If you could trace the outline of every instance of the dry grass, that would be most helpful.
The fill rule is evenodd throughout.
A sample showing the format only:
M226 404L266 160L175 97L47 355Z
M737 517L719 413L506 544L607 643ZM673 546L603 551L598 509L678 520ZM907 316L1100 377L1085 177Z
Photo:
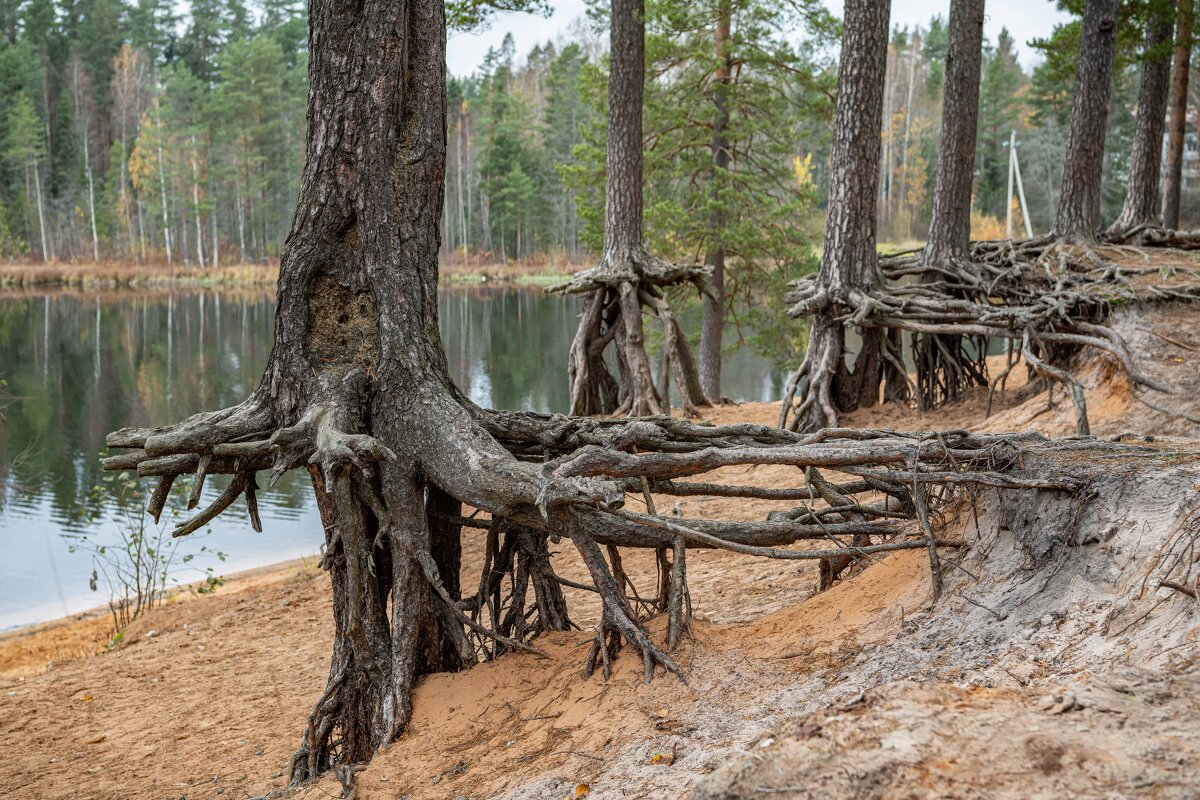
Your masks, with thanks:
M178 285L217 286L275 285L278 278L278 265L258 265L250 264L223 266L215 270L157 264L139 265L118 261L106 261L101 263L78 264L61 263L47 264L14 264L0 265L0 288L17 288L43 286L77 288L110 288Z
M278 279L278 265L244 264L223 266L215 270L192 267L169 266L161 263L139 265L122 261L103 261L99 263L0 264L0 288L11 289L43 287L106 289L185 286L274 286ZM528 282L549 282L571 274L591 263L573 263L563 258L541 257L498 263L488 254L472 254L466 260L456 254L443 260L440 269L443 280L452 283L499 281Z
M488 253L470 254L464 259L460 252L443 257L439 268L442 279L447 282L500 281L535 282L549 281L568 276L581 269L592 266L592 262L576 263L559 256L541 256L501 263L495 261L493 255Z

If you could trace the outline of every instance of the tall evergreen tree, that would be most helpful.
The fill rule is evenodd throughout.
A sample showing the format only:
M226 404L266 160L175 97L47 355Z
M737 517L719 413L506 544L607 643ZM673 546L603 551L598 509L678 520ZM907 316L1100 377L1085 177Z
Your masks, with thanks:
M1135 131L1130 159L1125 197L1121 213L1108 230L1108 235L1121 237L1140 227L1158 222L1160 209L1159 196L1160 171L1170 76L1175 5L1174 0L1149 0L1146 11L1145 32Z
M839 70L837 104L834 125L832 171L839 179L831 184L824 248L816 281L790 314L813 317L806 356L789 381L779 425L793 431L837 427L838 414L877 404L883 368L883 337L878 329L860 329L861 345L853 362L846 346L846 330L840 318L842 303L851 293L878 289L883 284L876 249L876 198L878 189L883 117L883 93L887 62L890 1L847 0Z
M1102 180L1105 137L1116 47L1118 0L1087 0L1080 32L1079 61L1060 194L1053 232L1057 237L1084 242L1096 239L1100 225Z
M1182 176L1189 100L1189 85L1193 44L1195 0L1178 0L1178 13L1172 74L1169 137L1163 195L1163 226L1174 230L1180 226L1180 205L1183 180Z

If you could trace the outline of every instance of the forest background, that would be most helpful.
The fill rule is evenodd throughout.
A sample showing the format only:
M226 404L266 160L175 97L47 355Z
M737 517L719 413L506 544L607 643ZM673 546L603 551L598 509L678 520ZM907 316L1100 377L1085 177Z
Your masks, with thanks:
M236 263L271 263L290 224L303 156L307 29L303 4L289 0L194 0L185 12L166 0L0 0L0 211L0 259L12 263L115 261L216 269ZM816 0L770 3L763 0L650 0L647 5L646 235L654 251L681 261L703 261L707 243L718 237L726 253L729 302L770 291L814 267L823 214L840 23ZM607 5L590 4L589 13L554 40L518 54L511 37L488 52L472 74L450 79L445 213L442 234L445 262L585 265L599 248L603 197ZM1033 231L1048 230L1056 204L1075 67L1077 21L1024 45L1004 31L984 46L972 238L996 238L1005 235L1010 135L1016 134ZM923 25L894 27L889 48L879 200L880 240L898 246L924 239L931 212L947 40L945 19L937 15ZM1120 211L1136 108L1139 33L1133 25L1120 47L1106 145L1104 216L1110 221ZM727 106L728 169L713 163L713 107L719 100ZM732 22L722 49L714 46L714 21L728 7ZM1036 67L1027 72L1017 55L1021 46L1041 51ZM722 80L719 52L731 53L728 78ZM1185 190L1184 209L1195 205Z

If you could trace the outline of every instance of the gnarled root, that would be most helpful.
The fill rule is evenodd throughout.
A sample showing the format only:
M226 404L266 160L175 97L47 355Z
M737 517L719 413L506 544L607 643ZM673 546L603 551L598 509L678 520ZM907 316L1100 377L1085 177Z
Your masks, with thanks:
M605 251L598 266L581 272L568 281L549 290L566 293L587 293L579 327L572 343L568 370L571 383L571 415L610 414L646 417L670 412L670 375L674 375L686 415L697 416L699 407L711 405L702 390L694 358L662 291L664 287L690 282L704 291L708 267L672 265L650 256L642 247L630 252ZM656 386L646 350L642 320L643 307L658 317L664 329L664 347L660 386ZM613 378L602 357L609 344L615 345L619 380Z
M590 573L603 602L602 619L586 661L584 672L585 678L590 677L600 666L605 680L611 676L611 663L616 656L623 640L640 653L644 670L644 682L648 684L653 680L655 667L661 667L687 682L680 667L665 652L652 642L647 631L637 619L613 573L605 562L600 550L593 538L581 532L574 532L571 537Z
M839 383L846 381L849 375L843 362L844 348L844 332L840 322L815 317L809 333L809 343L805 358L789 380L780 414L780 427L796 432L838 427L838 396ZM839 409L843 411L854 410L852 407ZM876 394L878 390L878 382L876 378Z
M1063 368L1073 353L1088 347L1113 357L1129 377L1134 389L1169 392L1170 388L1140 372L1123 338L1103 323L1113 302L1153 302L1200 299L1200 270L1176 268L1167 276L1154 266L1123 266L1107 259L1105 247L1076 245L1044 237L1033 241L974 242L969 260L947 264L928 264L918 251L882 258L879 266L889 284L884 292L848 291L834 298L812 275L794 283L787 297L793 316L815 315L808 354L789 382L779 422L793 431L835 424L837 412L852 408L839 386L845 381L845 365L832 325L852 325L863 331L865 342L872 328L911 334L917 374L914 393L901 386L903 365L896 356L895 339L883 339L879 351L885 374L896 386L885 390L889 400L915 399L918 406L927 409L958 398L969 385L989 386L989 400L1013 366L1011 357L1000 379L990 383L986 367L988 341L1009 340L1011 353L1027 360L1042 376L1066 383L1081 408L1081 389ZM1026 341L1034 342L1036 349L1016 345ZM1107 253L1135 249L1107 247Z
M422 398L424 418L416 421L393 414L372 418L334 399L315 404L295 422L282 426L268 415L241 411L184 422L179 428L114 434L112 444L134 449L105 465L167 478L188 472L235 475L216 512L242 493L253 503L255 471L305 467L311 478L326 535L325 568L330 572L336 635L327 685L315 705L289 770L295 783L367 760L402 732L411 718L411 691L420 674L458 669L511 650L537 650L529 644L540 631L565 629L570 623L561 585L550 564L547 536L569 536L590 572L593 585L577 587L599 593L604 608L585 670L609 675L619 648L627 646L640 655L645 681L659 668L685 677L670 653L686 633L690 607L686 577L687 548L717 548L755 557L836 562L905 549L926 549L935 565L937 548L964 547L966 542L936 539L927 519L966 486L1075 490L1070 476L1025 473L1020 462L1023 449L1052 446L1040 437L979 435L963 431L909 434L888 431L827 428L804 434L761 425L705 426L667 416L635 420L579 418L483 411L448 393ZM794 499L802 505L759 522L663 517L655 513L653 493ZM789 464L809 475L803 486L759 487L722 486L688 479L728 465ZM618 547L654 548L661 564L659 591L635 608L628 597ZM487 559L476 595L464 599L458 580L464 526L488 529ZM653 642L635 609L667 616L666 643ZM621 508L629 491L643 493L648 514ZM490 520L462 516L464 503L489 512ZM955 487L940 494L913 495L916 487ZM850 477L834 484L816 471L829 469ZM372 430L397 452L360 431ZM824 546L795 547L819 539Z

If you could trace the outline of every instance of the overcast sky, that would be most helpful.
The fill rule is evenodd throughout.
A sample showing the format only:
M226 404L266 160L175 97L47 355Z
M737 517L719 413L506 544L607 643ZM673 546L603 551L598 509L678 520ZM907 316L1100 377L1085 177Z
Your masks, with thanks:
M489 30L479 34L452 34L448 44L448 66L451 74L462 75L471 73L480 63L488 48L498 46L507 32L514 35L518 54L525 54L535 43L555 40L567 27L572 20L585 14L584 0L550 0L555 12L549 19L527 14L505 14L498 16ZM1069 16L1058 11L1053 0L989 0L985 29L986 34L993 42L1002 28L1007 27L1016 40L1022 63L1029 69L1035 62L1034 55L1025 44L1030 39L1049 33L1055 23L1065 21ZM892 0L892 24L925 24L936 13L948 17L949 0ZM840 17L842 12L843 0L824 0L829 8Z

